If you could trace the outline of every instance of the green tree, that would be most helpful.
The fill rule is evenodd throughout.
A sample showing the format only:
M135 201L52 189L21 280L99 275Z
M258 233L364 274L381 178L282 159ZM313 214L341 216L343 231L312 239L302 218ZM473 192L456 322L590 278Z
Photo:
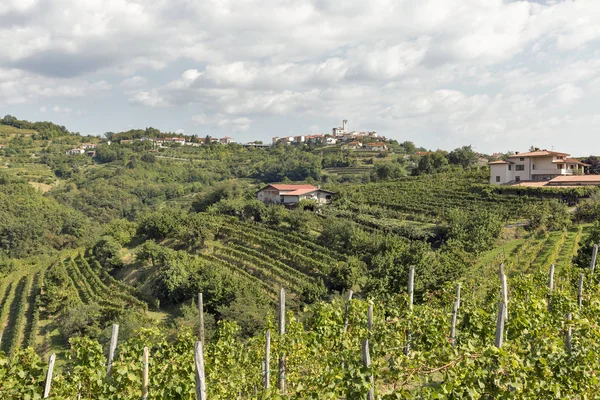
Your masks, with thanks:
M471 166L476 164L478 160L478 155L472 149L470 145L469 146L465 146L455 149L448 154L448 161L450 164L462 166L464 168Z

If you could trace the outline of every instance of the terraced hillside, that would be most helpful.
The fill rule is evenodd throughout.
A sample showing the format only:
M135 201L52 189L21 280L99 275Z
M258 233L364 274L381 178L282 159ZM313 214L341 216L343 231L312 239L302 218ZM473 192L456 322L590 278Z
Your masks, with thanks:
M352 185L344 189L344 193L351 202L351 207L358 212L363 204L371 207L370 213L373 215L379 213L388 214L395 213L397 218L414 219L420 218L431 221L435 221L451 209L456 208L472 211L484 208L511 219L518 219L522 213L522 207L526 204L541 201L537 198L524 196L497 194L482 188L482 184L486 182L487 176L480 172L467 172L461 173L428 175L402 178L391 182L381 182L357 185Z
M126 310L134 309L143 314L148 310L147 304L137 298L135 289L115 280L97 265L90 266L82 256L78 255L50 265L32 265L6 276L0 283L0 331L2 335L0 349L10 355L18 348L33 347L43 351L48 344L43 345L44 340L56 334L54 323L59 310L81 304L100 306L101 315L113 318ZM59 287L63 294L64 303L49 305L44 300L44 294L48 291L56 291ZM42 319L44 324L43 329L40 325Z

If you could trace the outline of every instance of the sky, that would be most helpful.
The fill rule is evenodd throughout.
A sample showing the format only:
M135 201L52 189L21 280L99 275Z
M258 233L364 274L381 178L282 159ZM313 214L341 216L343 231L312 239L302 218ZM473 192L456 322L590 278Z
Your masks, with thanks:
M466 144L483 153L527 150L531 145L583 156L600 152L600 0L367 0L0 0L0 115L11 114L21 119L53 121L81 134L98 134L152 126L164 131L219 137L228 135L240 142L311 133L328 133L347 118L349 130L373 131L399 141L409 140L429 149L452 149Z

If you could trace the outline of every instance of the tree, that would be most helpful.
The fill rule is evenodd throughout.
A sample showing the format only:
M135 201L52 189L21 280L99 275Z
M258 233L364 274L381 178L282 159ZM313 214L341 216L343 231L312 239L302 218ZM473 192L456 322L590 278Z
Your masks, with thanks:
M464 250L469 253L475 254L479 254L493 247L503 228L503 222L498 215L484 209L477 211L467 211L456 209L452 209L447 218L446 234L447 242L453 246Z
M590 165L590 167L588 167L588 173L593 175L598 174L600 174L600 160L598 157L594 156L590 156L582 160L582 162Z
M466 168L477 163L478 157L477 153L473 151L470 145L454 149L453 151L448 154L448 161L450 164L459 165Z
M110 236L103 236L92 248L92 254L101 265L107 269L111 269L122 266L122 262L120 258L119 253L121 249L121 246L117 240Z
M406 175L406 172L399 163L379 163L374 165L373 171L371 175L373 181L383 180L396 179Z
M430 154L426 154L422 156L419 160L417 167L412 171L413 175L418 175L438 173L443 171L448 165L448 160L445 154L441 151L437 151Z
M405 153L406 154L415 154L417 150L416 146L415 145L412 141L406 141L400 144L401 147L401 151Z

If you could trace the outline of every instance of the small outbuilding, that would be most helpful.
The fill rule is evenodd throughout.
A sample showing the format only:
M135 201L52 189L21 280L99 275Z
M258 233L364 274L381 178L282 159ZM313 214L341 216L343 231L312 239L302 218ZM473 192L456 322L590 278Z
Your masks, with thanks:
M328 191L312 185L306 184L270 184L257 192L257 199L264 202L266 204L273 204L294 205L298 204L301 200L313 200L320 204L326 204L330 203L334 192Z

